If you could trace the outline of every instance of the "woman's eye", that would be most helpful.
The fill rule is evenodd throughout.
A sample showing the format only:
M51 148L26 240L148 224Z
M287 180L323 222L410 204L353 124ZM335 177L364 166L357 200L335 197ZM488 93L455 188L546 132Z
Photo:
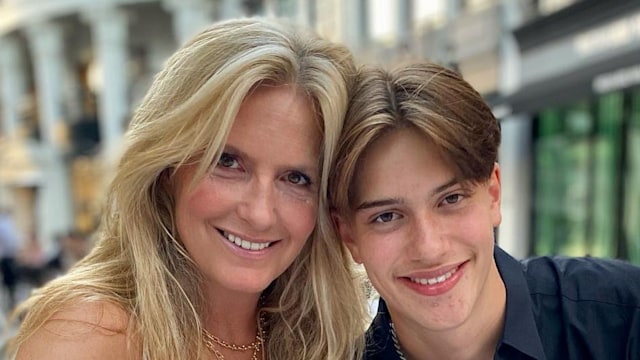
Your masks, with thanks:
M377 216L374 218L374 222L383 223L389 222L395 220L399 218L399 215L395 213L391 212L387 212Z
M220 166L226 168L237 168L239 167L239 163L237 159L233 156L229 154L225 153L223 153L218 161L218 166Z
M306 186L311 184L311 181L309 177L299 172L292 172L287 175L287 181L293 184L298 185L302 185Z

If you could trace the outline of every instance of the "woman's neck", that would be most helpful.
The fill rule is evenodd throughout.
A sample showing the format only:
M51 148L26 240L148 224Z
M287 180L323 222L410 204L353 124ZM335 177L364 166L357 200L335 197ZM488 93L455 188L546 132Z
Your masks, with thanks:
M260 295L242 294L229 294L227 295L219 294L207 296L205 306L207 310L203 326L212 334L228 342L238 344L244 344L254 342L257 333L258 321L258 312Z

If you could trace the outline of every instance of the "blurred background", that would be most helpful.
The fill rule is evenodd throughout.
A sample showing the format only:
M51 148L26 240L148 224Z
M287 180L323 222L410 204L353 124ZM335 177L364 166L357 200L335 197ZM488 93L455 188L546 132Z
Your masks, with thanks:
M168 56L185 40L211 22L238 16L280 16L308 25L326 37L350 46L360 61L390 65L411 58L427 58L458 70L487 100L502 125L503 139L500 155L503 190L503 222L497 233L499 244L516 257L549 254L584 255L618 258L640 264L640 1L547 0L0 0L0 253L4 285L0 302L7 311L32 288L64 271L91 248L91 234L98 224L104 192L121 150L123 134L131 114Z

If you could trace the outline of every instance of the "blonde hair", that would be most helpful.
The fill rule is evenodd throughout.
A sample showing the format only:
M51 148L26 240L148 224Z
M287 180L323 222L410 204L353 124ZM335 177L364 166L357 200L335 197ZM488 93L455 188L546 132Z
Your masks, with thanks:
M343 215L348 215L352 209L354 198L354 180L360 160L367 150L375 141L396 129L411 128L422 134L436 145L444 159L451 165L460 180L475 183L487 180L490 176L496 161L501 137L499 125L489 107L478 92L457 73L438 64L426 62L402 64L391 70L373 67L362 67L355 87L340 140L335 164L330 175L329 196L331 205Z
M183 246L176 229L173 197L166 180L177 168L194 159L200 161L196 177L203 176L207 166L218 158L242 101L252 89L261 84L294 84L314 102L323 133L319 210L316 228L298 258L265 292L268 333L266 354L273 359L351 359L361 353L365 314L364 303L349 256L338 240L331 225L326 202L327 176L337 143L348 101L351 79L355 72L351 54L345 47L327 41L293 26L254 18L232 20L215 24L197 35L174 54L156 77L149 91L134 114L126 137L127 145L108 193L108 198L96 244L92 251L68 273L40 289L18 309L18 314L27 314L12 345L15 350L57 311L75 301L109 301L122 307L130 316L130 336L139 339L144 357L151 359L201 359L207 354L202 341L202 316L205 304L200 289L201 275Z

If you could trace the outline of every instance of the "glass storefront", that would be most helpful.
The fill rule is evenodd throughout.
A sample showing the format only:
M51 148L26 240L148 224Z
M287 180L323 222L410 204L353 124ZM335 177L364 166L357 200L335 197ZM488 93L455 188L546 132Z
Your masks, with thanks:
M627 143L628 165L624 180L625 187L627 190L625 194L625 200L623 230L627 245L628 257L632 262L640 264L640 89L635 89L631 94L629 123L627 137L628 141Z
M535 163L533 227L533 255L559 254L574 256L587 255L625 259L640 264L640 89L616 92L558 107L545 109L537 115L534 138Z

